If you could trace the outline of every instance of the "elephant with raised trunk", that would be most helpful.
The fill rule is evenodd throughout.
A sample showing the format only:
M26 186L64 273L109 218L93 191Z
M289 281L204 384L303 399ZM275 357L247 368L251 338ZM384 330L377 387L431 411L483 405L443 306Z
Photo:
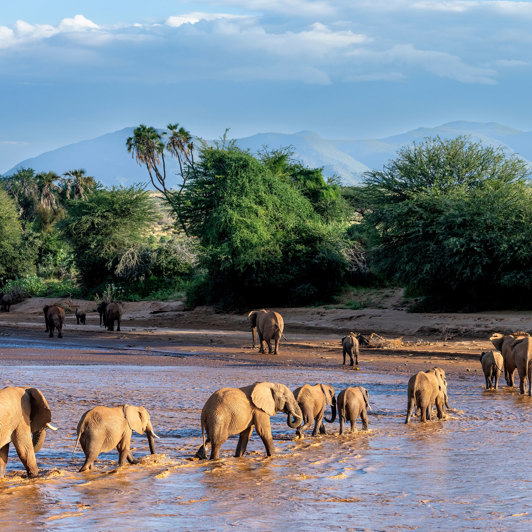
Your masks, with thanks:
M86 459L79 472L92 469L95 461L101 452L107 452L115 448L119 451L119 466L123 466L126 460L130 463L137 463L130 450L131 437L133 431L147 436L151 455L155 453L154 438L158 438L153 429L148 411L143 407L138 407L126 404L121 406L113 407L98 406L84 413L77 426L77 439L73 454L74 454L79 443L85 453Z
M333 387L328 385L321 384L310 385L306 384L298 388L294 392L294 396L300 408L303 415L303 421L301 426L297 428L297 438L303 439L305 430L314 422L314 428L311 436L316 436L318 431L322 434L327 434L323 422L325 410L327 405L331 405L331 415L330 419L324 418L329 423L333 423L336 418L336 402L335 391Z
M259 352L264 354L265 350L264 344L268 345L268 353L272 355L272 348L271 343L273 339L274 344L273 355L279 354L279 344L280 340L283 335L284 323L282 316L276 312L262 309L251 311L248 316L252 333L253 347L255 349L256 341L256 333L258 334L259 342Z
M62 330L65 319L65 313L63 309L57 305L47 305L43 308L44 318L45 316L46 331L44 332L49 332L49 337L52 338L54 337L54 329L57 329L58 334L57 335L58 338L62 338Z
M0 478L4 477L7 463L10 443L14 444L16 451L30 478L38 476L39 471L36 461L35 455L41 448L45 440L46 428L57 430L50 424L51 418L51 412L48 404L43 394L37 388L6 387L0 391Z
M440 368L434 368L428 371L422 371L411 377L408 384L408 392L407 413L405 423L409 423L410 418L417 406L421 412L421 423L431 419L433 406L435 405L437 409L437 415L439 419L443 419L443 406L449 408L447 396L447 383L444 370Z
M270 416L274 416L278 412L285 412L288 416L288 425L292 428L297 428L300 424L303 417L299 406L290 390L284 384L265 382L257 382L251 385L240 388L223 388L212 394L203 407L201 414L201 426L203 442L195 456L202 459L206 458L206 447L210 442L211 446L210 460L218 459L221 445L226 441L229 436L236 434L240 435L234 457L240 457L245 453L249 439L254 427L263 442L268 456L274 454L274 447L270 423Z
M485 377L486 383L486 389L488 390L492 388L497 390L499 378L504 366L504 363L502 355L499 351L493 350L492 350L481 353L480 360Z
M370 409L369 400L369 395L367 389L363 387L349 387L339 393L337 401L340 426L340 435L343 434L345 422L350 422L351 432L357 432L356 421L360 416L362 423L362 430L368 430L368 421L367 410Z
M501 352L503 359L505 379L508 386L514 387L514 375L516 367L513 350L513 348L517 342L528 336L528 333L521 331L517 331L510 334L504 335L500 333L494 333L490 338L490 340L496 349Z

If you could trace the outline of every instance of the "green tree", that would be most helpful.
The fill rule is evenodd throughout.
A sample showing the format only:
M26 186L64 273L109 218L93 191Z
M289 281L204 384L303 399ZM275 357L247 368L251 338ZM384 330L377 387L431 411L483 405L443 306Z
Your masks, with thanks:
M433 138L400 150L397 157L380 171L369 172L366 177L367 195L372 198L372 208L365 216L359 230L370 236L373 265L387 277L429 297L428 304L443 308L470 308L506 305L512 306L529 300L532 290L532 190L527 180L529 169L526 163L515 156L509 156L502 149L482 145L464 137L449 140Z
M102 282L115 280L121 277L132 279L141 275L144 271L145 247L150 229L155 219L155 210L153 200L148 192L140 185L126 188L98 189L83 200L69 202L67 215L61 223L62 229L74 248L76 263L87 286L93 287Z
M34 258L29 247L24 244L22 229L15 203L8 195L4 189L0 188L0 281L4 282L5 280L14 278L32 272L34 268Z

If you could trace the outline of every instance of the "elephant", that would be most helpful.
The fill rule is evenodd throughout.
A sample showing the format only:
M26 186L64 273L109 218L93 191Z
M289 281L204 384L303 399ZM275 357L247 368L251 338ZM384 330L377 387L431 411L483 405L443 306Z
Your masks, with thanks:
M512 351L516 368L518 372L520 380L520 394L525 394L525 385L528 380L528 395L531 396L532 392L531 380L532 376L532 340L529 335L522 337L513 345Z
M281 411L288 414L288 425L294 429L299 426L303 418L301 410L289 388L282 384L266 382L257 382L251 385L240 388L223 388L212 394L203 407L201 414L201 426L203 443L196 453L196 458L206 459L206 445L211 442L210 460L218 459L221 445L225 442L230 435L240 434L234 457L241 457L245 452L254 426L265 447L267 456L271 456L275 451L271 432L270 417Z
M422 371L411 377L408 384L408 392L407 413L405 423L408 424L411 416L417 406L421 411L421 423L431 419L433 404L437 409L437 414L439 419L443 419L443 410L444 404L448 409L447 388L447 383L444 370L440 368L434 368L424 372Z
M354 367L354 358L356 363L356 366L358 366L359 349L359 335L351 331L348 335L342 338L343 360L343 365L346 365L346 354L348 354L350 358L350 365Z
M36 388L7 387L0 390L0 478L4 477L8 458L9 446L12 441L18 455L27 472L29 478L37 477L39 471L34 453L39 451L44 443L46 435L46 428L53 430L58 430L50 424L51 418L51 412L48 404L43 394Z
M501 352L503 358L505 379L508 386L514 387L513 378L516 368L513 351L513 348L515 344L528 335L528 333L521 331L516 331L516 332L506 335L499 333L494 333L490 338L490 340L496 349Z
M114 331L114 322L117 321L117 331L120 331L120 326L122 315L122 307L119 303L115 302L111 302L106 304L105 311L105 318L104 323L109 331Z
M158 438L153 429L148 411L144 408L125 404L115 407L98 406L84 413L77 426L77 439L73 454L73 456L79 443L85 453L86 459L79 472L93 469L94 463L100 453L109 451L116 447L119 453L119 466L123 466L127 459L128 463L137 463L130 450L132 430L140 434L146 433L151 454L155 454L154 438Z
M105 313L106 307L108 303L107 301L103 301L98 304L97 309L98 314L99 312L100 322L100 327L102 326L102 322L104 327L106 327L105 317Z
M279 344L280 340L283 335L284 323L282 316L276 312L262 309L251 311L248 315L252 332L253 348L255 348L255 332L258 333L260 347L258 352L263 353L265 352L264 342L268 345L268 352L272 355L272 350L271 341L274 341L273 355L279 355Z
M329 423L333 423L336 418L336 402L335 391L333 387L328 385L320 384L310 385L306 384L294 390L294 396L300 408L303 415L302 425L297 428L296 436L299 440L304 438L304 432L314 421L314 428L311 436L316 436L318 431L322 434L327 434L323 423L325 410L327 405L331 405L331 419L324 418Z
M64 310L60 307L56 305L47 305L43 308L44 318L45 316L46 331L44 332L49 332L49 337L54 338L54 328L56 328L58 332L58 338L62 338L62 329L65 319L65 314Z
M369 404L369 394L365 387L349 387L339 393L337 401L340 426L340 435L343 435L344 422L349 421L351 426L351 432L357 432L356 421L359 416L362 422L362 430L368 430L368 422L367 409L371 408Z
M84 325L86 324L86 314L84 311L80 311L80 309L76 307L75 312L76 319L77 321L77 325L81 324L80 323Z
M9 294L5 293L1 293L0 296L0 307L1 305L3 311L8 312L10 312L10 308L13 302L13 297Z
M480 360L485 377L486 383L486 389L488 390L492 388L497 389L498 385L499 377L504 366L504 363L502 355L499 351L493 350L483 352L480 356Z

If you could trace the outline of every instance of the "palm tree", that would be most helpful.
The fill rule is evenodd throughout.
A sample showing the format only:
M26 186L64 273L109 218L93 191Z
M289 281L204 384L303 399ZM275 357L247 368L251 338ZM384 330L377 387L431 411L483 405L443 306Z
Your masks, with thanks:
M66 198L75 200L82 199L86 199L88 194L94 190L96 186L96 180L91 176L87 176L85 169L76 169L74 170L69 170L62 175L64 176L63 183L63 192Z

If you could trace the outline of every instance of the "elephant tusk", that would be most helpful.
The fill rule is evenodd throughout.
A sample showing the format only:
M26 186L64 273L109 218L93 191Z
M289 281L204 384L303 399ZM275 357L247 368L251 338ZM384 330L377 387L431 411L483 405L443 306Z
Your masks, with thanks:
M160 439L161 439L156 433L152 431L152 434L155 438Z
M49 423L48 424L47 422L46 427L53 431L57 431L59 429L53 426Z

